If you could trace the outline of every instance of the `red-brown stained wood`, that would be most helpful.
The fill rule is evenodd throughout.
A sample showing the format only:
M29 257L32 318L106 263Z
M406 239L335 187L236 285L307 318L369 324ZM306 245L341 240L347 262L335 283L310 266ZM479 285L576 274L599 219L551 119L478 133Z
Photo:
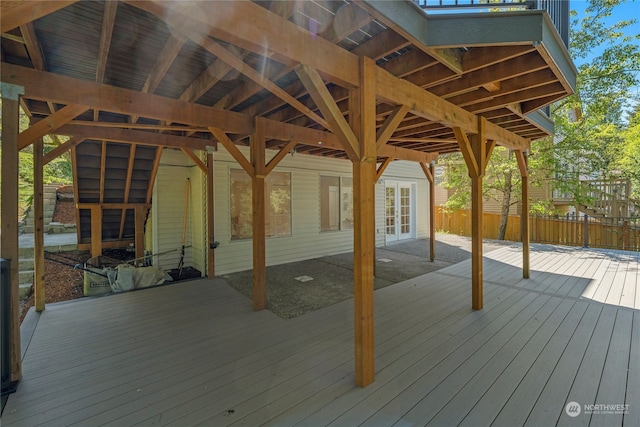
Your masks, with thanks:
M256 122L256 131L250 136L250 144L251 162L255 173L252 177L252 205L253 209L252 218L253 265L253 310L257 311L265 309L267 304L266 293L266 228L265 220L266 216L265 195L265 141L263 127L260 122Z

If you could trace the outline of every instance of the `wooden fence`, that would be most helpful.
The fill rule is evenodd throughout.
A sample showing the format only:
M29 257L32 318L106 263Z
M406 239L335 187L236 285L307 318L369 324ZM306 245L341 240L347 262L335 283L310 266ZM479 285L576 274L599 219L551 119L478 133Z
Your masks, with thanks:
M640 219L620 218L564 217L530 216L530 232L531 242L563 245L640 251ZM471 212L466 209L448 213L437 207L436 212L436 229L448 233L467 236L471 236ZM500 214L483 213L483 238L497 239L500 220ZM505 240L514 241L520 241L520 216L509 216Z

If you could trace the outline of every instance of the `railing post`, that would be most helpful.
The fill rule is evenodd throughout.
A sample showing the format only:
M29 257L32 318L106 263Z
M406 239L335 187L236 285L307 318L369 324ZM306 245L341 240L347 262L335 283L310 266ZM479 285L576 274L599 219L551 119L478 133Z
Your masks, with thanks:
M588 230L588 215L585 214L584 217L584 229L583 233L584 241L584 247L587 248L589 247Z

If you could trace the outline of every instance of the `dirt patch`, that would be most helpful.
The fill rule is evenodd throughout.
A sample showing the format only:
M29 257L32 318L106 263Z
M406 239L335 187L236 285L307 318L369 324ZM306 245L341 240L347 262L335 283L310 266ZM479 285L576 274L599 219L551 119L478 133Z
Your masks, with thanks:
M84 296L83 289L84 278L83 271L78 269L49 260L45 259L45 299L46 303L52 303L76 299ZM78 263L83 264L89 257L88 252L69 252L62 254L66 257L71 258L63 262L71 264ZM34 305L34 296L32 292L28 299L21 301L21 323L30 308Z
M52 219L53 222L57 222L63 224L76 224L76 215L75 204L73 200L73 193L74 191L73 186L67 185L59 187L56 191L57 195L57 199Z

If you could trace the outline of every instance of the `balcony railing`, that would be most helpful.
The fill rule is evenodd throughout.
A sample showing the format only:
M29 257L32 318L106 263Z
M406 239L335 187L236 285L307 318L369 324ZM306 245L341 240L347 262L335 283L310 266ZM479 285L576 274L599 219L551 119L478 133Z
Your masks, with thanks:
M569 8L569 0L413 0L416 4L427 11L437 11L435 10L450 11L454 10L457 12L467 10L475 12L482 11L492 12L522 10L545 10L549 15L565 45L568 46L569 38L570 13Z

